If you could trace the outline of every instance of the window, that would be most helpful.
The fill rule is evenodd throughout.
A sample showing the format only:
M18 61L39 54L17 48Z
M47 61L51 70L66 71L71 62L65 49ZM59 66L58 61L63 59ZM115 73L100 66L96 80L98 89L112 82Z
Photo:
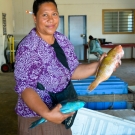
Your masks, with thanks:
M124 10L120 9L122 10L103 10L102 15L103 15L103 19L102 24L103 24L103 28L102 30L103 34L114 34L112 33L117 34L130 34L135 32L135 20L134 22L135 18L135 10Z

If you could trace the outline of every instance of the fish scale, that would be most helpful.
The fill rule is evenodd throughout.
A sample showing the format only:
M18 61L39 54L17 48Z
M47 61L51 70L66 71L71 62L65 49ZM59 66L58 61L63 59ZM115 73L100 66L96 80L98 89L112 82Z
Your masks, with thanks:
M95 80L89 85L88 89L91 91L95 89L100 83L108 79L112 74L115 68L117 63L119 63L121 66L121 58L123 57L124 53L123 49L121 45L119 45L115 47L110 50L107 54L107 55L102 61L99 68L98 67L98 71L97 71Z

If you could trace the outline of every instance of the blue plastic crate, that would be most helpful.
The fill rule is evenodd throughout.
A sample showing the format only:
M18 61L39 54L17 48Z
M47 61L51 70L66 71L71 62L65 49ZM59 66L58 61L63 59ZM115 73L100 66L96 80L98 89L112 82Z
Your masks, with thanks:
M119 78L117 76L110 76L109 79L116 79L116 78ZM85 79L89 79L89 78L95 78L95 76L91 76ZM119 79L120 79L120 78Z
M95 78L95 76L91 76L85 79L79 80L72 80L73 82L76 81L81 81L94 80ZM111 80L121 80L121 79L115 76L112 76L106 81Z
M87 84L73 84L75 89L77 93L79 92L82 93L80 92L84 93L87 93L87 95L93 95L108 94L123 94L124 92L124 94L128 93L128 91L127 84L123 83L121 84L109 84L101 85L101 84L91 92L92 91L87 90L89 85Z
M102 90L104 89L100 90L93 90L92 92L88 90L78 90L76 91L78 95L82 96L83 94L83 96L88 95L102 95L115 94L127 94L127 91L128 90L119 88L113 89L109 88L111 89L105 90L106 89Z
M89 102L85 104L84 108L92 109L93 110L101 110L116 109L126 109L127 107L127 102L125 101L120 101L116 102L117 101L113 102Z
M91 82L95 80L95 76L91 76L85 79L77 80L72 80L73 83L78 82L89 82L90 81ZM119 80L119 81L124 82L124 81L119 78L115 76L111 76L110 78L105 81L104 82L109 81L115 81L115 82ZM102 83L103 83L103 82L102 82Z
M81 80L74 80L72 81L75 89L78 95L84 96L87 95L97 95L114 94L127 94L128 92L128 84L119 78L115 76L112 76L107 80L99 84L92 92L88 90L87 89L90 84L94 81L95 77L96 76L92 76L85 79ZM95 110L101 110L110 109L108 108L112 107L112 109L126 109L127 107L127 102L125 101L121 101L115 102L115 101L113 102L90 102L86 103L85 108L87 108Z

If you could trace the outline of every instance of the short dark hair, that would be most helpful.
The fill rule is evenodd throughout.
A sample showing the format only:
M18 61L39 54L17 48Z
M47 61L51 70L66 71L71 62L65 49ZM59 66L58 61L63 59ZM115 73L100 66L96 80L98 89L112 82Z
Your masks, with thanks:
M89 38L90 40L93 39L93 36L90 35Z
M44 3L47 3L52 2L56 7L57 9L57 5L55 1L56 0L34 0L33 7L33 13L36 17L36 15L39 9L39 6Z

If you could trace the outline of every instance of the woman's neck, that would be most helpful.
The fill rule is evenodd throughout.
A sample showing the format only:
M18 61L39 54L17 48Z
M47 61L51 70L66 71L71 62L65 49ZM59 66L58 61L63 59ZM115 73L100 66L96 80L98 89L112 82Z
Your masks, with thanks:
M54 44L55 39L53 35L45 35L41 33L36 30L37 35L40 37L46 42L50 45Z

